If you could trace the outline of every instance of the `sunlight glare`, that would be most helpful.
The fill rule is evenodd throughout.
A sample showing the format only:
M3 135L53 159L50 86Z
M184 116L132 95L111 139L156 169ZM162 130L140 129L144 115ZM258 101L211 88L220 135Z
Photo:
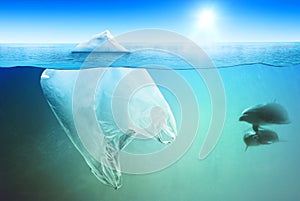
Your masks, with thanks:
M215 16L214 12L212 10L206 9L208 10L204 10L200 12L198 21L198 25L202 28L212 28L214 26Z

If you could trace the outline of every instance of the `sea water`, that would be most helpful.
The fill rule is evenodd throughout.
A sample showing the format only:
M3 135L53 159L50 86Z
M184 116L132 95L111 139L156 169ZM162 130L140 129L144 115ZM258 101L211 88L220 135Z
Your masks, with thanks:
M299 104L300 96L300 43L231 43L229 44L218 44L212 47L203 48L215 66L222 80L226 97L226 113L224 125L220 138L212 152L204 159L199 160L199 154L212 120L212 111L214 107L210 99L210 92L199 74L180 60L166 54L161 54L154 51L146 51L134 58L129 58L132 63L128 66L122 62L115 64L132 68L141 66L145 68L145 61L155 63L164 62L171 66L170 70L174 71L183 77L191 88L196 98L199 114L197 134L189 148L180 159L168 167L153 173L136 175L123 173L123 186L117 190L103 184L96 179L80 154L65 134L46 101L40 85L40 77L45 68L64 69L79 69L89 54L71 54L72 50L77 44L0 44L0 90L1 94L0 105L1 144L0 149L0 200L121 200L247 200L298 200L300 196L298 189L300 185L299 130L300 108ZM237 121L243 110L254 105L269 102L277 102L284 106L288 112L291 124L266 126L278 134L280 142L274 144L251 147L245 153L244 135L251 130L251 125ZM181 117L180 105L170 98L170 105L180 127ZM161 87L162 93L168 97L173 97L166 88ZM133 144L127 147L128 151L140 146ZM162 69L148 69L154 75ZM204 73L210 69L197 69ZM188 119L191 123L195 119Z

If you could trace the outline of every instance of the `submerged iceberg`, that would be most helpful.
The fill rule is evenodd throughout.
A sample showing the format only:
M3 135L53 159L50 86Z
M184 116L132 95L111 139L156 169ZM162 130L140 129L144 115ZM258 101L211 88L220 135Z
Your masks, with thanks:
M117 42L108 30L106 30L103 32L95 35L88 41L83 42L77 45L72 52L74 53L79 52L124 52L128 52L128 50Z
M46 69L41 76L41 85L45 96L52 110L63 128L73 143L80 152L95 175L101 182L112 186L117 189L121 186L121 165L119 161L119 154L121 150L131 142L134 138L141 137L148 139L152 138L162 143L167 144L175 139L177 132L175 120L171 110L167 102L148 72L144 69L108 68L90 68L92 69L72 70L62 70Z

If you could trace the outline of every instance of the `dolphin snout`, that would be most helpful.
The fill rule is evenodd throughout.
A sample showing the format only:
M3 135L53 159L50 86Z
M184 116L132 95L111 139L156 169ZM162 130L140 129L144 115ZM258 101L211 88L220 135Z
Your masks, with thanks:
M245 116L244 115L239 117L239 121L245 121Z

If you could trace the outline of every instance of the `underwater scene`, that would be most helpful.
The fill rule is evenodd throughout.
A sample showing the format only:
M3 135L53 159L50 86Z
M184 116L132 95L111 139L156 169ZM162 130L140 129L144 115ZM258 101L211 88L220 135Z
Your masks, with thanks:
M300 129L300 43L290 42L217 43L211 46L200 47L180 36L175 36L183 40L176 43L166 42L142 43L132 34L137 43L130 43L122 37L112 37L109 31L104 31L86 42L76 44L0 44L0 102L1 142L0 190L1 200L99 200L103 201L144 200L175 200L239 200L243 201L288 200L300 200L300 162L299 151L300 137L298 133ZM167 36L172 33L164 31Z

